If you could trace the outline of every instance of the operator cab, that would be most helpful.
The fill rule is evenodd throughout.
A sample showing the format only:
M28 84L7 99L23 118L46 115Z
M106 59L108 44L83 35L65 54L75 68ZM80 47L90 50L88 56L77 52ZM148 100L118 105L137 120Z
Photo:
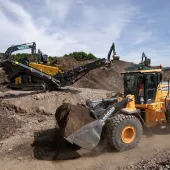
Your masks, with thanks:
M48 62L48 55L47 54L43 54L41 57L41 61L43 64L47 64Z
M158 84L162 81L162 74L153 70L153 72L149 72L145 71L134 72L124 73L124 94L127 95L131 94L135 96L136 101L136 104L146 104L153 103L155 100L156 96L156 92Z
M162 78L161 69L154 69L150 66L151 62L152 61L148 58L147 57L143 51L142 55L142 59L140 63L134 66L125 68L126 72L124 73L122 73L124 78L124 95L128 95L131 94L135 96L135 103L138 104L145 104L154 103L156 98L156 92L158 84L162 81Z
M39 58L41 63L46 64L48 63L48 55L47 54L43 54L38 48L38 52ZM38 62L39 62L39 61L38 60Z

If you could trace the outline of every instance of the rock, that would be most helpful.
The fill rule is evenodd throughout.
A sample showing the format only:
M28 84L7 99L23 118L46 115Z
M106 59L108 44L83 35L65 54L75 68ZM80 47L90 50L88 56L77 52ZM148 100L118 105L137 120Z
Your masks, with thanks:
M36 95L35 94L34 99L39 100L40 100L40 96Z
M45 108L42 106L40 106L36 108L36 111L38 114L45 115L49 116L53 114L48 112L47 112Z
M16 113L26 113L26 111L22 108L19 106L15 106L14 104L14 109Z
M41 116L41 117L38 118L38 122L42 122L46 120L46 118Z
M17 160L21 160L20 161L24 159L22 157L18 157Z
M170 168L170 166L168 165L166 165L166 168Z
M130 166L133 170L135 167L134 165L130 165Z

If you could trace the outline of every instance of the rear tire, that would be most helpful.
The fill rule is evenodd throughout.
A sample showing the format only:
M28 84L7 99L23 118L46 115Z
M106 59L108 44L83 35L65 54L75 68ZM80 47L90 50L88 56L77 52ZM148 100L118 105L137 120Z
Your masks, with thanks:
M143 132L143 128L141 123L135 116L119 114L115 116L108 121L106 132L109 145L113 147L118 151L122 151L129 150L137 146L142 136Z

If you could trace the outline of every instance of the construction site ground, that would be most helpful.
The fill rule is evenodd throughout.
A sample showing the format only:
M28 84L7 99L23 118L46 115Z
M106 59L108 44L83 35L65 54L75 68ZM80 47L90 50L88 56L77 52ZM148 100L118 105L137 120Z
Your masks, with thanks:
M93 99L97 99L104 98L108 91L102 90L96 90L77 88L72 88L68 87L65 91L40 93L28 91L27 92L19 91L13 91L9 90L0 93L1 100L0 113L0 148L1 146L0 155L0 164L2 170L7 170L14 169L18 170L23 169L64 169L115 169L122 166L133 165L139 161L143 160L147 160L155 154L157 155L162 155L162 151L166 150L167 156L170 148L169 144L170 138L169 130L153 130L145 133L139 145L134 149L129 151L118 153L111 148L109 148L106 143L98 147L98 149L92 152L81 149L74 148L58 135L58 131L54 116L56 109L64 100L73 104L84 103L87 97Z
M48 92L22 91L17 91L11 90L5 87L3 82L4 76L0 74L0 137L0 169L3 170L47 170L55 170L59 169L66 170L74 170L97 169L101 170L105 169L109 170L120 169L166 169L170 168L169 162L170 158L170 128L164 129L155 128L149 130L145 130L142 139L137 147L131 150L123 152L117 152L108 146L106 142L101 142L97 148L93 152L82 149L73 146L67 142L59 135L59 131L55 119L55 111L64 101L73 104L84 104L87 99L100 99L105 98L107 93L114 93L119 91L119 87L122 82L119 72L125 67L133 63L122 64L122 67L111 68L112 72L110 73L106 70L97 69L97 71L90 73L83 79L72 87L67 87L63 88L58 91ZM99 80L94 76L102 72L104 78ZM107 83L103 80L107 79Z

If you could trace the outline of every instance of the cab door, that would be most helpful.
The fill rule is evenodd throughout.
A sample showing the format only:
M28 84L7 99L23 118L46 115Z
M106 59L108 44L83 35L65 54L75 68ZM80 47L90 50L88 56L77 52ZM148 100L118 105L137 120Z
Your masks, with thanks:
M145 77L145 99L146 103L153 103L155 102L156 94L157 87L158 83L158 77L157 73L153 73L149 74L146 74Z
M137 73L127 74L129 73L125 74L124 75L124 92L125 96L131 94L135 96L135 103L139 103L138 98L138 94L137 81L138 75Z

